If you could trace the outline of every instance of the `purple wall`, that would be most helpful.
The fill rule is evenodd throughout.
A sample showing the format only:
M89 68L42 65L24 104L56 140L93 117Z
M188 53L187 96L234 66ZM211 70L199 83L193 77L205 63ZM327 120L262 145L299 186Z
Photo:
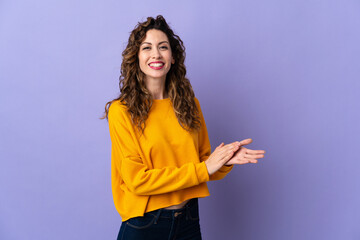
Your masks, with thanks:
M255 141L248 148L267 150L266 157L257 164L237 166L224 180L208 183L212 196L200 200L201 224L204 239L289 240L319 239L336 240L360 239L360 160L358 151L360 128L360 82L360 2L353 0L276 1L256 0L211 2L207 1L119 1L30 1L2 0L0 4L0 160L0 239L8 240L29 239L40 240L115 239L122 220L113 206L110 181L110 140L107 122L100 119L105 102L117 96L121 53L125 46L129 33L138 22L161 13L184 41L186 47L188 76L201 103L209 131L212 146L250 137Z

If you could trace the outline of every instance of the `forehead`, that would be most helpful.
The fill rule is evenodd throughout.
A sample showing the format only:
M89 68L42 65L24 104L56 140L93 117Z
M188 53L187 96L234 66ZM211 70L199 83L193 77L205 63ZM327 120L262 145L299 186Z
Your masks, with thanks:
M145 39L141 42L148 42L155 43L165 41L169 42L168 41L168 39L165 33L159 30L155 29L152 29L147 31Z

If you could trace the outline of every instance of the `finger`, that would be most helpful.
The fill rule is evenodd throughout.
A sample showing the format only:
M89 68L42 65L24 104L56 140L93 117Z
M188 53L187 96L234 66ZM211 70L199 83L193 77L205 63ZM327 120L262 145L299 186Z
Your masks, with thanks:
M258 159L254 158L250 158L244 157L244 160L248 161L250 163L257 163L258 161Z
M219 146L218 145L214 151L219 151L223 148L224 144L225 143L221 143Z
M221 161L227 162L234 154L234 150L230 149L226 151L223 151L220 156Z
M220 148L220 147L224 146L224 145L223 141L219 146L216 147L216 149Z
M229 144L236 146L241 146L240 141L236 141Z
M238 161L242 164L251 163L258 163L258 159L243 158L241 158L243 159Z
M250 138L246 139L245 139L241 141L240 140L240 145L246 145L251 143L252 141L252 139Z
M246 154L245 157L250 159L263 158L264 158L264 155L262 154Z
M227 152L229 153L223 157L222 161L227 162L228 161L233 157L234 153L235 152L229 151L231 152Z
M235 143L228 144L223 147L222 148L217 150L220 161L228 161L234 154L239 148L240 146L237 142L233 142Z
M256 150L246 149L246 153L249 154L263 154L266 152L263 150Z
M240 142L236 141L236 142L231 143L227 145L229 148L237 149L241 146Z
M242 160L238 160L235 162L233 163L236 164L245 164L251 163L255 163L259 162L255 159L247 159L243 158Z
M235 143L230 143L232 144L228 144L222 147L220 150L221 153L228 152L226 151L232 150L234 152L238 150L239 146Z

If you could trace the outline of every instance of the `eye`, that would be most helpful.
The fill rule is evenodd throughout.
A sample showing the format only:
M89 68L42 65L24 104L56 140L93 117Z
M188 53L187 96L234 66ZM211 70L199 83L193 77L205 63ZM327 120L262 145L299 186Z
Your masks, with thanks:
M168 47L166 46L162 46L159 48L164 49L168 49Z
M150 47L144 47L142 50L150 49Z

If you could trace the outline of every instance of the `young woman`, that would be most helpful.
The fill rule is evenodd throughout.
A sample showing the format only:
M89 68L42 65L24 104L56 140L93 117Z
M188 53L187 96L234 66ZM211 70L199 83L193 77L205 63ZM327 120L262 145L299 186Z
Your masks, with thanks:
M112 176L112 189L115 206L123 220L117 239L158 239L201 239L199 220L198 198L210 196L206 182L224 178L231 170L235 164L257 163L257 158L263 158L265 151L248 149L242 146L251 143L251 138L227 144L221 143L212 153L206 126L199 102L195 96L190 83L186 76L184 43L170 28L163 17L159 14L156 18L148 17L146 21L138 24L130 35L127 46L122 55L123 57L119 87L121 93L119 97L107 103L105 107L105 116L108 120L112 146L111 168Z

